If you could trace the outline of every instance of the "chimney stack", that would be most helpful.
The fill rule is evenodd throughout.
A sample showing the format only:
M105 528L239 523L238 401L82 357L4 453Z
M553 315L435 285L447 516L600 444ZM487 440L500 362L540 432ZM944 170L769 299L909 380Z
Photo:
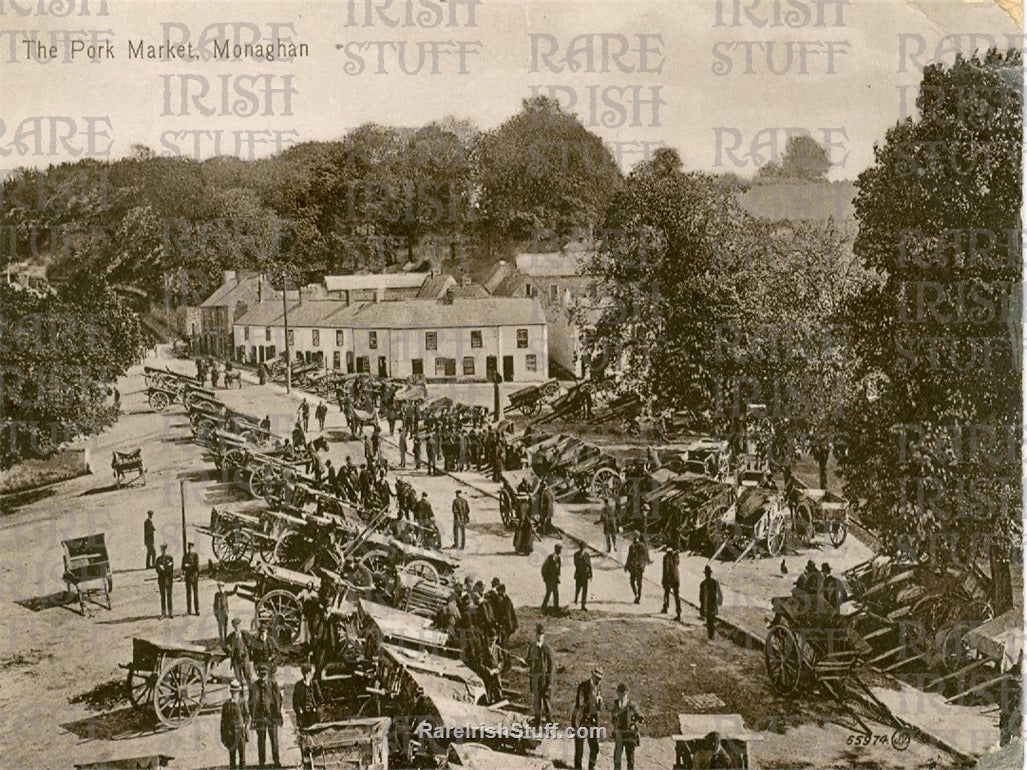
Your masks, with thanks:
M222 272L223 278L223 285L234 283L237 283L237 275L236 271L232 270L225 270Z

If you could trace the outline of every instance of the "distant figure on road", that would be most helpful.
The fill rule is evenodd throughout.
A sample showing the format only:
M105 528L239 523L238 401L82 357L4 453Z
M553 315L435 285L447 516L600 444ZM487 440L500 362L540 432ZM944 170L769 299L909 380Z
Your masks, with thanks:
M243 689L239 681L233 680L230 685L230 699L223 704L220 725L220 735L222 743L229 751L229 768L246 768L246 759L245 752L250 724L250 714L245 700L241 697Z
M414 467L415 470L419 470L421 466L421 441L420 434L415 432L413 438L413 445Z
M224 590L224 583L219 581L217 584L217 590L214 596L213 603L213 613L217 621L220 646L225 647L227 638L228 616L228 595Z
M299 415L303 428L304 432L309 431L309 426L310 408L306 398L304 398L298 410Z
M181 567L186 591L187 614L199 615L198 590L198 581L200 568L198 555L194 549L194 543L190 542L187 545L187 552L183 555Z
M715 635L715 628L719 608L723 601L722 591L717 580L712 577L712 569L708 564L704 569L705 578L700 585L700 615L706 622L708 638L712 640Z
M619 524L616 507L611 499L608 497L604 499L601 517L603 527L606 553L617 552L617 535L619 528Z
M555 669L552 651L544 636L544 627L540 624L536 624L535 640L530 644L527 656L527 664L532 700L532 714L533 724L537 727L543 719L550 720L552 716L551 709L552 688Z
M398 448L400 459L399 468L404 469L406 468L406 457L407 449L406 430L402 426L399 431L398 440Z
M455 493L455 497L452 504L453 524L453 549L465 550L465 530L466 526L469 521L469 505L467 501L463 496L461 490L457 489Z
M154 512L152 509L147 512L147 518L144 522L144 543L146 550L146 569L154 567L156 559L155 540L155 525L153 520Z
M674 596L676 612L675 620L681 621L679 558L677 550L672 546L668 546L662 562L662 586L664 590L663 605L661 612L665 614L668 610L670 595Z
M586 543L581 541L578 549L574 556L574 569L575 591L574 603L578 602L580 596L581 609L586 610L588 587L590 581L593 575L590 554L588 553Z
M432 433L429 433L426 439L425 446L427 465L427 474L433 476L437 474L436 459L436 449L437 449L434 437Z
M315 413L315 417L318 423L320 432L324 431L325 422L328 412L328 406L322 401L316 408Z
M648 562L648 557L644 543L640 534L636 534L634 539L629 547L625 569L628 573L635 604L639 604L641 601L643 578L644 571Z
M559 588L561 568L561 559L562 545L558 543L554 547L553 553L548 556L541 567L541 575L545 585L545 594L541 607L543 611L547 610L550 596L553 600L553 610L558 612L560 608L559 597Z
M161 555L157 557L155 565L161 601L161 619L174 617L173 612L173 596L172 589L174 573L174 565L173 558L167 554L167 543L161 543Z

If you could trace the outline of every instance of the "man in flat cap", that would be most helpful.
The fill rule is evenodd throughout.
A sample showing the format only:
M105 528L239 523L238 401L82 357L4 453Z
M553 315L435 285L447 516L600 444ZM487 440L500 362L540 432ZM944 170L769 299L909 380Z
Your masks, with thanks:
M577 729L597 727L603 704L601 689L603 671L601 667L595 666L589 678L579 683L572 715L572 726ZM584 747L586 740L589 748L589 770L594 770L599 752L599 743L596 731L592 730L587 736L575 734L574 766L575 770L581 770Z

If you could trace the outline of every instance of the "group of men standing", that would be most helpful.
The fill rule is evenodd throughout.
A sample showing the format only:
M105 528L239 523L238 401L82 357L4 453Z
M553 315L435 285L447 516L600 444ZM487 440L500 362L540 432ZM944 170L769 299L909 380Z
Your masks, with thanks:
M144 544L146 551L146 568L155 570L160 597L161 609L160 619L169 619L174 617L173 600L173 587L175 572L174 559L167 553L168 547L167 542L160 545L160 555L156 554L155 544L156 534L156 526L154 520L154 511L149 510L144 521ZM186 592L186 614L199 616L198 585L200 568L198 554L194 551L194 542L188 542L181 563L181 570Z

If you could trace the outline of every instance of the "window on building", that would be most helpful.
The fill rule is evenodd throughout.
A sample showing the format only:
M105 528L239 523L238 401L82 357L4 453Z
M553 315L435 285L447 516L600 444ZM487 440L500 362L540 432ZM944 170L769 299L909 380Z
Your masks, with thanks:
M337 370L341 369L341 351L337 350L333 352L333 369Z
M312 347L320 347L320 334L318 329L312 329Z
M276 357L276 349L274 345L266 347L265 360L274 360Z
M516 334L516 344L517 348L528 348L528 329L517 329Z
M369 358L368 356L361 356L356 358L356 368L358 373L365 373L370 371Z
M442 357L435 357L435 376L445 376L446 368L446 359Z
M438 350L438 333L434 331L430 332L425 332L425 350Z
M266 342L270 342L272 338L271 335L271 328L272 327L269 326L265 327L265 340Z
M295 345L295 333L293 329L289 329L287 333L287 341L291 347L292 346Z
M378 345L378 338L377 331L369 331L368 336L368 347L371 349L377 349Z
M344 347L344 334L343 330L339 329L335 333L335 343L337 347Z
M248 341L249 339L249 327L244 327L244 340Z
M551 303L556 303L558 299L559 293L559 286L556 284L550 284L549 288L550 298Z
M536 354L527 354L525 360L525 367L527 372L537 372L537 358Z
M475 360L473 356L467 356L463 358L463 375L475 375Z
M471 348L481 348L483 343L482 342L482 330L472 330L470 333Z
M456 376L456 363L457 363L455 358L447 358L446 360L445 375L451 377Z
M533 287L530 282L525 284L525 296L529 298L533 296Z
M419 375L423 376L424 370L423 359L418 358L416 359L412 359L411 364L411 371L413 375Z

